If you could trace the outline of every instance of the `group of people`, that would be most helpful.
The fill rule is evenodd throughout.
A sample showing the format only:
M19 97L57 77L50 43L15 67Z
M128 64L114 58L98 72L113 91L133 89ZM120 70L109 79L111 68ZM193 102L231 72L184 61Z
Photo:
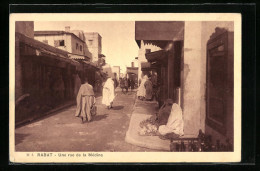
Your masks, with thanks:
M89 84L87 78L85 78L84 84L81 85L78 91L76 89L74 93L77 93L77 107L75 116L81 118L82 122L82 123L91 121L92 117L96 113L95 106L96 101L94 91L92 85ZM117 80L113 79L109 76L106 81L103 83L102 100L102 104L106 105L107 109L109 110L109 109L113 108L113 103L115 96L115 89L117 86ZM152 100L153 98L153 85L150 79L149 79L147 75L145 75L142 79L139 87L137 93L138 98L141 100ZM127 92L129 87L134 90L135 81L131 80L132 79L123 78L124 79L120 79L120 86L123 93L123 89L126 89ZM78 77L75 81L80 82Z
M95 105L96 101L95 96L92 85L89 84L87 78L85 78L84 84L81 85L78 91L76 101L77 99L77 106L75 116L81 118L82 123L89 122L92 120L92 115L93 117L96 113L96 107ZM113 101L115 97L115 90L116 86L115 83L111 77L108 77L103 86L103 91L102 104L106 105L107 109L109 109L113 108Z
M125 78L127 77L123 78L120 78L120 89L121 87L123 94L124 92L125 94L124 89L126 89L126 93L127 93L129 88L131 88L131 92L134 88L135 86L135 81L133 79Z
M142 79L141 78L141 82L137 92L137 95L138 99L143 100L151 101L153 98L153 85L150 79L147 75L144 75Z

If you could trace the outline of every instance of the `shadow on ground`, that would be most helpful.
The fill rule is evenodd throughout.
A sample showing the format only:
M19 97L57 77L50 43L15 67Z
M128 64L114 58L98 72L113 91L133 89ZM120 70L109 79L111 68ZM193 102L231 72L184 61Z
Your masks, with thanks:
M25 138L26 137L30 135L28 134L24 134L16 133L15 136L15 145L17 145L21 143L22 143Z
M108 116L108 114L103 114L105 115L98 115L94 116L92 121L99 121L107 118Z
M120 110L124 108L124 106L113 106L112 110Z

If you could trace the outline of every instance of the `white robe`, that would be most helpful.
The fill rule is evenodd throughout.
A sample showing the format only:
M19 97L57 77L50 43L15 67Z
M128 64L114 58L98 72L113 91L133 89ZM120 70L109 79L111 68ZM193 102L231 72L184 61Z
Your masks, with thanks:
M146 93L146 90L144 85L148 78L146 75L145 75L143 79L142 78L141 83L139 87L137 92L137 96L144 97L145 97Z
M104 105L109 106L113 101L115 97L114 88L114 83L112 79L110 78L109 77L103 87L103 93L102 104L106 104Z
M181 136L185 134L184 133L183 131L184 125L182 115L182 110L180 106L177 104L175 102L172 106L171 112L166 125L161 125L158 130L161 135L166 135L168 133L172 133L172 132Z

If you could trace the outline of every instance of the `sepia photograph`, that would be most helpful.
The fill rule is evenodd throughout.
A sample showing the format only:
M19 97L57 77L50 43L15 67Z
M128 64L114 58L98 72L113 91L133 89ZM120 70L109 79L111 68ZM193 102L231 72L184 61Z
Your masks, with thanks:
M241 84L241 15L235 14L101 14L12 14L10 18L10 147L10 161L15 162L181 162L211 162L240 161L241 153Z

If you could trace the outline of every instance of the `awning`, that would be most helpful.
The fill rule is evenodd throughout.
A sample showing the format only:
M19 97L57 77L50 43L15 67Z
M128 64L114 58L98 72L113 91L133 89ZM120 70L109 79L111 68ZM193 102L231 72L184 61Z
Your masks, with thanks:
M99 58L106 57L104 54L99 54L98 56Z
M145 54L146 58L148 61L148 62L163 61L167 56L167 52L164 50L158 50L160 51L150 52L152 53L147 53Z
M141 64L141 71L147 71L152 70L150 69L151 65L149 62L144 62L142 63Z
M76 66L76 70L81 71L79 70L83 70L83 68L82 63L81 65L78 61L71 59L73 65Z
M135 24L135 39L139 47L140 47L142 39L144 42L145 40L158 41L170 41L183 40L184 38L184 28L185 22L183 21L136 21Z
M69 58L64 56L60 54L56 54L52 52L42 49L35 49L35 54L36 55L28 54L28 56L33 55L31 56L36 56L46 58L51 58L56 60L61 61L66 63L75 64L72 60L73 59L69 59ZM65 67L64 65L63 67Z
M80 63L75 60L71 59L59 54L56 54L52 52L42 49L41 50L37 49L36 50L36 56L45 56L56 57L56 59L67 62L79 68L82 67Z
M127 73L132 74L138 74L138 67L127 67Z
M151 63L149 62L142 62L141 65L141 69L150 68L151 67Z
M50 51L43 49L35 49L36 56L41 56L46 55L55 56L61 58L62 58L67 61L70 61L70 59L63 55L62 54L54 53Z
M77 59L84 60L87 58L90 58L88 57L83 55L73 54L68 54L69 58L73 59Z
M83 61L83 63L94 68L94 69L99 70L99 68L92 62L87 61Z

